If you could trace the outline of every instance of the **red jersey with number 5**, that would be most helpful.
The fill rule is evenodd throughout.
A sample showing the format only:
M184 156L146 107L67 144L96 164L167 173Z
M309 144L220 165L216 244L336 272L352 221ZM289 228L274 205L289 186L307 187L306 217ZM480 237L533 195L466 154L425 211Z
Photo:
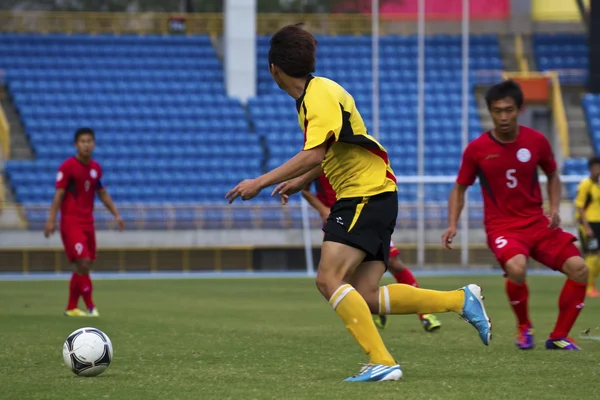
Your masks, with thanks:
M483 134L469 144L463 154L462 162L456 183L469 187L479 177L484 203L485 226L488 233L500 230L522 229L545 217L542 206L543 200L538 178L538 165L547 174L555 173L557 167L549 141L542 133L524 126L518 126L519 132L515 141L510 143L499 142L489 131Z
M56 189L65 189L65 193L61 207L61 220L71 223L76 223L82 225L93 225L94 221L93 216L94 203L96 191L100 190L103 187L101 182L102 172L100 165L92 159L86 165L75 157L71 157L64 162L60 167L56 179Z

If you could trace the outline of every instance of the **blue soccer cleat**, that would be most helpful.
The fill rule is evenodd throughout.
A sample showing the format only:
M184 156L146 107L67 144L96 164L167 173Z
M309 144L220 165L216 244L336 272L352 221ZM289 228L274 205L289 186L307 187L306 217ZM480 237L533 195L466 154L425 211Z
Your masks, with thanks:
M463 309L460 315L464 320L474 326L478 331L481 341L486 345L488 345L492 337L491 331L492 327L491 322L486 313L483 303L482 289L478 285L470 284L463 288L465 295L465 299Z
M365 364L361 369L358 374L349 378L345 379L345 382L367 382L390 381L399 381L403 374L399 365L390 366L386 366L378 364Z

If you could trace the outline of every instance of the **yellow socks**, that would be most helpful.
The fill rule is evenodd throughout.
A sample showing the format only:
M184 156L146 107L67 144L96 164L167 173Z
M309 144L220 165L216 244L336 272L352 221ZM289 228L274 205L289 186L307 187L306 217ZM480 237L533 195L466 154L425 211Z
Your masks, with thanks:
M385 346L379 333L373 322L370 310L364 298L349 284L344 284L338 288L330 298L329 303L340 317L351 334L369 357L371 363L392 366L397 364Z
M600 257L596 254L590 254L585 257L585 261L588 267L589 273L588 277L587 290L589 292L596 288L596 280L600 272Z
M423 314L440 313L452 311L459 313L463 310L465 295L463 290L447 291L439 291L416 288L410 285L398 284L392 284L381 288L380 287L379 298L380 296L379 307L380 314Z

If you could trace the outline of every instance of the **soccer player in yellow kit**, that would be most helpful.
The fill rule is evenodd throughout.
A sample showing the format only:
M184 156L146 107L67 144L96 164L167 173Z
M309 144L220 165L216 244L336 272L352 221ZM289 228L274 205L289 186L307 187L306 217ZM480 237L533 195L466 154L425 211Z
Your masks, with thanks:
M397 362L387 350L370 314L415 314L455 312L476 328L483 343L488 346L491 336L491 323L485 311L479 286L471 284L457 290L448 292L428 290L396 283L379 288L379 283L388 263L390 241L396 222L398 207L396 178L389 162L387 152L368 132L352 96L340 85L326 78L314 77L316 41L312 35L296 24L281 28L270 40L269 65L271 74L277 85L295 99L299 123L304 133L304 149L281 166L255 179L244 180L226 194L231 204L238 196L247 201L255 196L263 189L279 183L272 195L280 194L283 204L293 194L298 192L324 172L336 193L338 200L332 207L324 229L325 234L316 281L318 289L342 320L351 334L369 357L369 362L355 375L345 380L369 382L401 379L402 372Z
M598 241L600 240L600 157L593 157L588 161L588 165L590 176L580 182L575 203L579 225L579 233L582 250L585 254L585 259L589 269L587 293L588 297L598 297L600 294L596 287L596 280L600 272L600 262Z

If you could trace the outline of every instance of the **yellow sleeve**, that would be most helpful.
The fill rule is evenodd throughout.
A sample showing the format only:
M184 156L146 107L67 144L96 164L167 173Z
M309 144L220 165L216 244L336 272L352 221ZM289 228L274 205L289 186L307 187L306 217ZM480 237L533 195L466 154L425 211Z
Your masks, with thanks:
M318 88L313 88L303 102L306 108L305 127L305 137L304 150L308 150L316 147L326 142L333 136L338 137L342 126L342 113L341 106L332 94L324 90L314 90Z
M577 191L577 195L574 203L576 207L580 208L584 208L586 204L587 197L590 189L590 180L586 178L586 179L581 182L579 186Z

